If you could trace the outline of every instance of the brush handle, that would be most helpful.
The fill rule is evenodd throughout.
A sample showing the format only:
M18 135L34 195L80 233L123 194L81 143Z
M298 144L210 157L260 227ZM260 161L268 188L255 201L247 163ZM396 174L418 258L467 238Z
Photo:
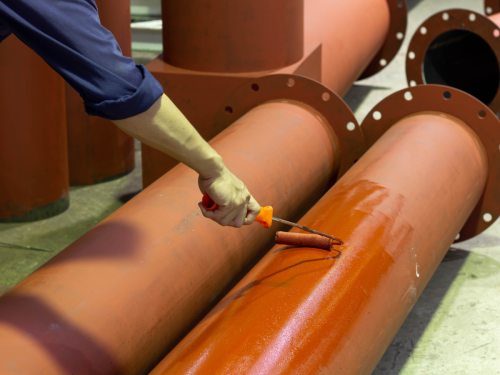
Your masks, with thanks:
M270 205L265 207L262 207L260 212L255 220L256 221L266 228L270 228L272 224L273 214L273 209ZM219 206L206 194L202 198L202 205L206 210L211 211L215 211Z

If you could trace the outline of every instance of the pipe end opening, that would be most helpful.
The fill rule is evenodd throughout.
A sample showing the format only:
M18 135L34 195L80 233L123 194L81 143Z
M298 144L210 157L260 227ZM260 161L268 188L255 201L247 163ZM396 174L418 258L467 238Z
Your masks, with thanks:
M439 84L453 87L469 93L487 105L491 103L495 97L499 88L500 74L500 68L498 60L493 50L485 40L473 32L465 30L452 30L444 33L435 38L426 52L422 70L424 82L428 84Z

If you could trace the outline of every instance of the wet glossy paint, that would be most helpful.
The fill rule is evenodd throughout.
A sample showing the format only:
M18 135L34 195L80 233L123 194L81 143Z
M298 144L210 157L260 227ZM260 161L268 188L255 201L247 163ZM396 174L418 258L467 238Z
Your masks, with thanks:
M241 229L223 227L203 217L198 207L201 197L196 173L182 164L165 175L0 298L0 371L1 375L16 374L84 375L139 374L150 371L215 304L262 254L272 246L276 230L284 230L284 225L274 225L269 230L256 223ZM300 103L272 102L256 107L215 138L211 144L223 158L228 168L243 181L261 205L272 204L276 213L285 219L296 220L326 192L341 162L338 141L330 126L318 112Z
M334 260L331 252L309 248L292 248L276 245L153 371L152 375L169 374L370 374L419 296L480 197L485 185L488 167L485 151L476 134L464 123L453 117L437 113L426 113L407 117L388 130L379 140L298 223L329 233L334 233L344 240L344 246L336 246L343 254Z

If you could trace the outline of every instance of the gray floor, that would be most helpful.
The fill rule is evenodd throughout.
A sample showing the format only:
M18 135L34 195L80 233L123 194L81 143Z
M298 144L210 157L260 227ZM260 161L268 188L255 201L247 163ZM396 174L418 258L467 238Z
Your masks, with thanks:
M399 331L374 372L375 375L416 374L438 375L449 374L500 374L500 255L500 222L496 222L484 233L473 239L455 246L455 250L449 251L439 268ZM136 151L137 167L131 174L118 180L90 187L71 188L71 207L67 212L50 219L28 224L0 224L0 241L52 249L52 252L25 250L0 245L0 294L21 280L120 206L141 189L140 151ZM404 64L406 48L411 36L421 22L439 10L458 7L482 12L482 0L408 0L410 10L408 33L403 47L394 61L381 73L367 80L357 83L345 97L360 122L375 104L393 92L406 87ZM134 50L134 58L141 63L145 63L155 57L155 53Z

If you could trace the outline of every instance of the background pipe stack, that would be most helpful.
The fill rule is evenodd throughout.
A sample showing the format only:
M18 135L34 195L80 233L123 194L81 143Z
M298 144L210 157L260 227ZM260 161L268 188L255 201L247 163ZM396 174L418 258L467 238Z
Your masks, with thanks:
M0 298L0 374L36 373L42 368L48 374L138 374L150 371L272 245L276 229L285 229L278 225L268 230L256 224L238 230L221 226L202 217L197 205L201 198L196 173L182 164L177 166ZM232 95L225 106L239 105L230 115L223 109L215 121L221 129L229 128L212 140L211 144L224 159L228 168L243 181L261 204L273 204L277 216L294 221L305 212L325 193L337 176L343 174L364 153L364 138L352 112L338 96L315 81L288 75L273 75L254 80Z
M0 222L19 222L43 219L59 214L69 208L69 197L67 143L65 121L64 81L42 59L12 35L0 44L0 174Z
M98 117L86 115L84 108L83 100L77 92L66 83L66 97L68 140L69 166L70 184L74 186L92 184L111 180L123 176L132 170L135 164L134 149L134 139L123 132L109 120ZM125 56L131 56L130 0L117 1L96 0L100 19L103 26L112 32Z
M500 206L494 196L500 185L499 122L494 113L468 94L442 86L428 85L394 93L374 108L362 125L371 148L298 223L344 239L344 244L331 251L276 245L180 343L153 371L151 375L170 374L371 374L376 365L459 232L462 239L467 239L487 228L500 215Z
M233 91L257 77L273 74L295 74L317 80L342 97L357 78L366 78L384 68L396 54L403 40L406 28L406 2L401 0L283 0L270 2L266 0L235 2L230 0L216 1L195 0L191 1L173 1L163 0L163 35L164 53L146 66L163 86L165 92L205 139L212 139L221 129L215 129L215 117ZM168 156L143 144L143 182L146 187L178 163Z
M414 86L420 84L440 84L450 86L464 91L474 96L490 107L494 112L500 115L500 15L500 5L498 1L485 0L485 11L491 16L486 16L479 13L463 9L451 9L439 12L430 17L422 23L413 36L408 49L406 61L406 73L409 86Z

